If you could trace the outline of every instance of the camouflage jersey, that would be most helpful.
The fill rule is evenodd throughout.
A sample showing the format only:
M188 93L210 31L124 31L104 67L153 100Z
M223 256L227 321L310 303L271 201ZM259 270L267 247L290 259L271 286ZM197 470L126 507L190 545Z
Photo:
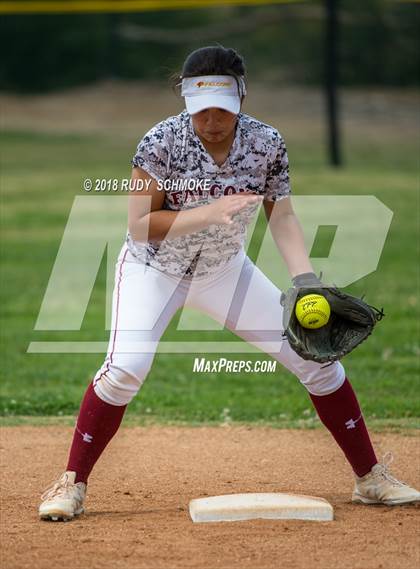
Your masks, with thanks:
M203 145L193 128L191 117L185 109L179 115L170 117L154 126L142 139L131 162L133 167L140 167L168 189L162 189L165 193L163 209L178 211L205 205L222 196L242 192L249 192L264 196L264 200L276 201L290 195L288 159L284 140L276 129L245 114L239 112L234 140L228 157L222 165L218 166ZM161 271L179 277L204 277L217 271L239 252L245 243L247 227L254 217L258 206L253 205L236 214L231 225L211 225L204 229L171 239L170 234L162 241L137 242L133 240L128 231L126 240L129 251L140 261ZM188 190L188 180L196 180L190 186Z

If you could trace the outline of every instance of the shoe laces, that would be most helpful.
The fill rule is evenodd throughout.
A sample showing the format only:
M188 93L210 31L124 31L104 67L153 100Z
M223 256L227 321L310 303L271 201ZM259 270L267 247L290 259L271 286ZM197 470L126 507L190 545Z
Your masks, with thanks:
M394 461L394 457L392 452L388 452L383 456L382 461L379 465L381 469L377 471L377 476L388 481L394 486L404 486L405 484L393 477L389 471L390 464Z
M44 491L41 497L41 500L45 500L57 497L66 496L69 491L73 485L70 481L67 473L64 473L59 480L45 490Z

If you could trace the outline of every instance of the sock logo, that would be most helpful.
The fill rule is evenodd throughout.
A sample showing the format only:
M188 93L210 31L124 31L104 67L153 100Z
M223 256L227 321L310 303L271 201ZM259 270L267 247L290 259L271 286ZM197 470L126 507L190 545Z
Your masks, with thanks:
M362 415L360 415L356 420L352 419L352 418L345 422L345 424L347 429L353 429L356 427L356 423L361 419Z
M78 433L82 436L84 442L91 443L93 440L93 436L87 433L83 433L79 430L77 426L76 425L76 429Z

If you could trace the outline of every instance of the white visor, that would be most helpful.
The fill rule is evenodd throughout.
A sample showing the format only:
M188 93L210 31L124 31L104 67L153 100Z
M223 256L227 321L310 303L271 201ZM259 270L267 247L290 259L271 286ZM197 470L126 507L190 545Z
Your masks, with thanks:
M241 96L246 94L245 82L242 77L239 80L239 89L235 77L228 75L219 76L215 75L209 76L201 76L182 79L182 89L181 93L185 100L186 107L189 114L195 114L205 109L214 107L223 109L235 114L239 114L241 103Z

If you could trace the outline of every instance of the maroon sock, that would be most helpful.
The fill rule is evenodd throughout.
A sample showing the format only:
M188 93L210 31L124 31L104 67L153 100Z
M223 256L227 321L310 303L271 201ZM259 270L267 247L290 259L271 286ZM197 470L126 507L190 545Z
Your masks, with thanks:
M109 442L117 431L121 423L125 410L127 406L117 406L111 405L105 402L97 396L91 383L86 392L82 402L77 420L68 462L67 471L76 471L76 482L82 482L86 483L89 475L98 459Z
M342 386L331 394L323 396L310 395L312 401L322 422L331 433L342 450L357 476L363 476L368 473L377 461L357 398L347 377Z

